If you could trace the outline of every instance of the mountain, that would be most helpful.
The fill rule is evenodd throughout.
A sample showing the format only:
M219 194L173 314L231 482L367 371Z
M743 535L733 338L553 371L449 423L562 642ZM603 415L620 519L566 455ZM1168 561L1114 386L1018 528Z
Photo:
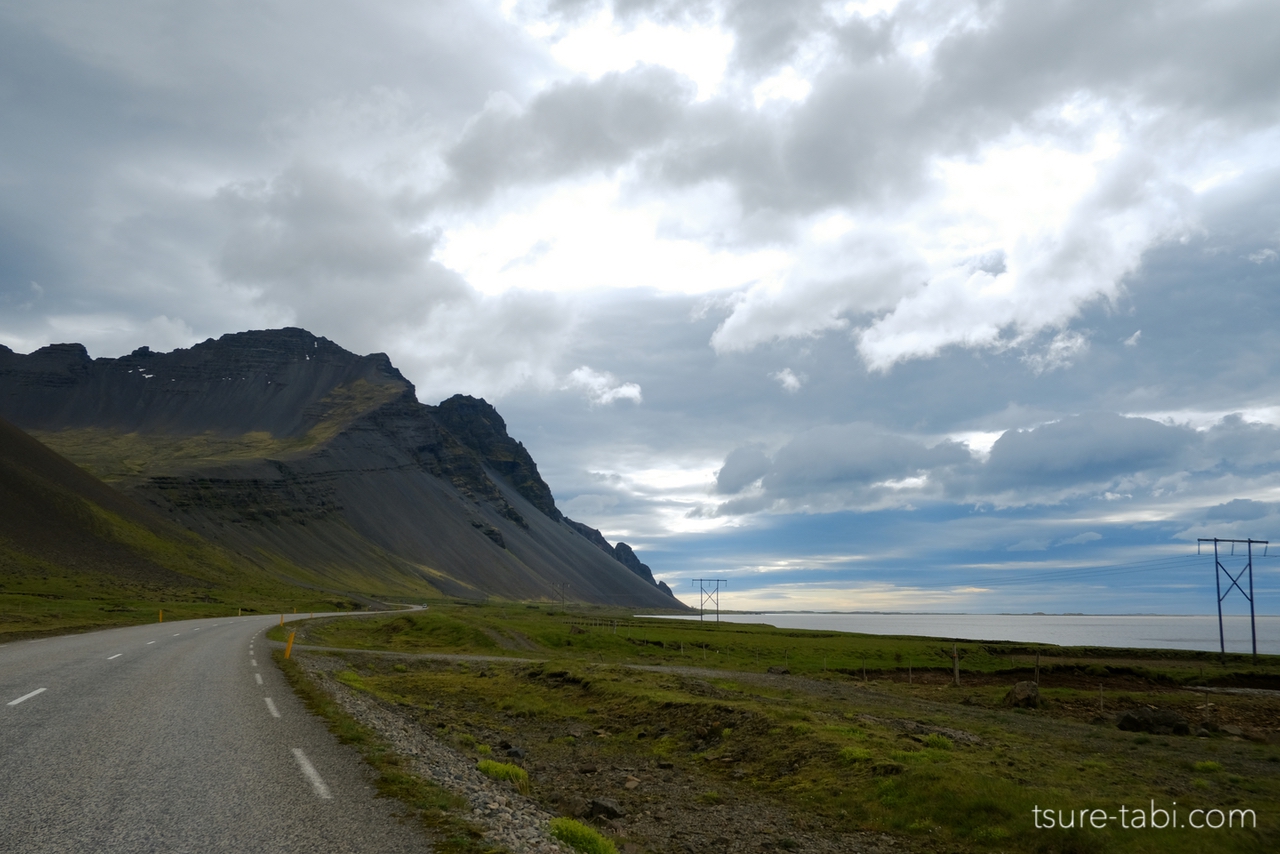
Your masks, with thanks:
M157 514L253 561L274 576L329 590L523 599L571 599L636 607L684 607L646 571L638 572L563 516L525 447L508 435L503 418L485 400L458 395L434 407L418 402L413 385L380 353L361 357L304 330L292 328L232 334L164 354L143 347L120 359L92 358L79 344L56 344L23 356L0 346L0 415Z

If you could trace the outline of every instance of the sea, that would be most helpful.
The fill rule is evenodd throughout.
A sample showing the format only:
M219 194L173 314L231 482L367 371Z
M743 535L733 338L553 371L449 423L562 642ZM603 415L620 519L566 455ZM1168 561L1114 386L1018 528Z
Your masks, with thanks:
M756 623L787 629L803 629L885 635L908 635L948 639L1008 641L1075 646L1220 651L1218 616L1212 615L952 614L922 613L776 612L772 613L720 614L721 622ZM1222 618L1227 653L1252 653L1250 618L1246 615ZM1257 653L1280 654L1280 616L1256 616ZM698 616L678 616L671 619L699 620ZM714 620L715 614L708 614L701 619Z

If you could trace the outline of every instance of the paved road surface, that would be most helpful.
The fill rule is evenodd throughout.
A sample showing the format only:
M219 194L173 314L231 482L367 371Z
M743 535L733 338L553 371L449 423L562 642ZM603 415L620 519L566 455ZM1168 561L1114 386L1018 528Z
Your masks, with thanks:
M0 645L0 852L423 852L431 848L414 823L398 820L399 803L375 797L366 766L354 751L337 743L321 721L306 711L271 660L262 634L280 618L261 616L172 622Z

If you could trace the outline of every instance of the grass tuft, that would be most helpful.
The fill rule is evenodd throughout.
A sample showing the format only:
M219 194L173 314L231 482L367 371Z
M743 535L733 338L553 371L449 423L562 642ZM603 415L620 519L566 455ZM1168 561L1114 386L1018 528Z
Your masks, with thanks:
M552 837L569 845L583 854L617 854L617 850L613 843L594 829L570 818L558 817L550 822L549 832Z
M950 750L954 747L952 740L946 736L939 733L930 733L925 740L925 745L930 748L945 750Z
M512 782L520 793L528 795L530 788L530 784L527 772L518 766L487 759L483 759L476 765L479 771L492 779Z
M872 758L871 752L867 749L851 746L845 746L839 752L839 761L849 764L868 761Z

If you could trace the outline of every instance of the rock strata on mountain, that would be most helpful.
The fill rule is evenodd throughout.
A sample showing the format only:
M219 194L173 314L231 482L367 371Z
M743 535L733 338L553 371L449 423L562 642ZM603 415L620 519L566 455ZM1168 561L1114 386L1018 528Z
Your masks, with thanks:
M306 331L292 328L233 334L165 354L141 348L119 359L93 358L78 344L51 345L24 356L0 346L0 415L165 517L250 558L275 576L329 589L519 598L558 598L563 584L577 600L641 607L683 607L642 573L564 519L528 451L508 435L504 420L487 401L459 394L435 407L418 402L413 386L382 353L360 357Z

